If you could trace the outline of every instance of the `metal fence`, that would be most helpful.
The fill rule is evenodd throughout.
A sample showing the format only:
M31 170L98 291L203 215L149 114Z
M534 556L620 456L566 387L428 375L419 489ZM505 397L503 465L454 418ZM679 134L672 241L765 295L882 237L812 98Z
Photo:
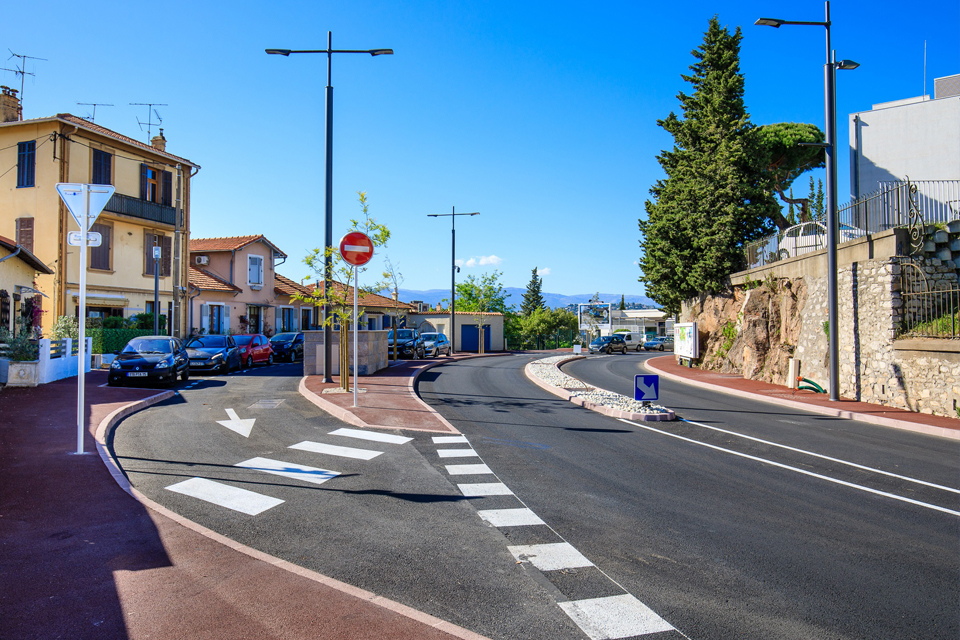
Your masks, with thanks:
M567 329L547 334L509 334L505 336L507 350L544 350L565 348L569 348L573 346L575 339L579 337L579 332Z

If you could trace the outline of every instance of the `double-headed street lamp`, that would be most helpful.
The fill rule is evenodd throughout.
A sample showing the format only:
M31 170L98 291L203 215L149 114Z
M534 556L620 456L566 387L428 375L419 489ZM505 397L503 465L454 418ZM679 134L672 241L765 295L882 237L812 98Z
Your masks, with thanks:
M839 232L838 228L836 194L836 69L856 69L860 64L849 60L835 60L835 52L831 49L830 20L830 1L826 0L825 5L825 21L792 21L770 18L761 18L755 21L756 25L778 28L782 25L809 25L826 27L826 62L824 66L825 108L825 148L827 166L826 183L828 282L829 373L829 392L830 400L839 400L839 341L837 249Z
M332 203L332 168L333 148L332 144L333 102L333 88L331 83L332 53L364 53L374 56L394 54L393 49L347 50L332 50L332 32L328 31L328 47L324 50L265 49L266 54L288 56L292 54L314 54L321 53L327 55L327 83L325 96L326 100L325 151L326 184L325 191L325 232L324 255L324 298L330 293L332 285L332 242L333 226ZM323 306L324 346L324 363L323 382L332 382L331 372L332 366L331 348L332 330L329 317L329 305L325 302Z
M456 352L455 298L455 276L458 269L455 263L455 218L458 216L472 216L479 215L479 212L465 213L456 213L455 208L453 206L451 214L428 214L428 217L451 217L452 229L451 279L450 330L451 354ZM481 341L483 334L483 329L481 326Z

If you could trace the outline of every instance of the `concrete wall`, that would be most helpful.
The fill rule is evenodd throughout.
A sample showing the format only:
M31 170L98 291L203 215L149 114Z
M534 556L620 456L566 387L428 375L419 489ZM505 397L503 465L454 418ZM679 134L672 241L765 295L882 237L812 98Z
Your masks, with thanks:
M453 341L453 332L449 331L450 321L450 313L427 312L425 313L407 313L406 318L406 327L417 328L424 332L440 331ZM506 350L504 326L504 318L502 314L486 314L483 320L485 325L490 326L490 351L502 351ZM470 312L458 312L456 314L456 332L455 351L461 351L461 330L464 325L478 325L478 317Z
M357 355L359 376L372 375L378 371L389 367L388 352L387 331L357 331L358 347ZM323 375L324 357L324 331L304 331L304 375ZM339 375L339 332L335 330L332 334L332 368L331 375ZM350 372L353 373L353 332L350 331Z

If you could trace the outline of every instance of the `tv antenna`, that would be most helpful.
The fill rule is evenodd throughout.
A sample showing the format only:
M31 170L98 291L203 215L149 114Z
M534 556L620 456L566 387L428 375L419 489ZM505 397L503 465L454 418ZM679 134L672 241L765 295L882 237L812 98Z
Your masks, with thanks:
M93 106L93 111L92 115L88 118L91 122L95 122L96 106L114 106L113 104L101 103L76 103L77 105L84 106Z
M23 105L24 85L25 76L30 75L35 77L35 73L25 71L26 60L31 59L43 61L49 61L46 59L14 53L8 48L11 55L8 60L15 57L20 58L20 63L13 69L3 69L12 72L20 76L21 80L20 101L20 116L22 120Z
M151 137L153 123L152 119L155 115L158 121L156 124L162 124L162 118L154 107L159 106L168 106L167 104L159 103L128 103L132 106L148 106L148 121L145 123L140 121L139 118L137 120L141 130L145 124L148 128L148 137L147 141L149 144Z

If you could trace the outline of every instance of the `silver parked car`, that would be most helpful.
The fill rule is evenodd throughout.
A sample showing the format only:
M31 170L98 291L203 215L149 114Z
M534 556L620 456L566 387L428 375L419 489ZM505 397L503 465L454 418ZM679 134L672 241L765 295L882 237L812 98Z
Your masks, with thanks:
M658 336L650 339L643 343L643 350L656 350L663 351L666 349L673 350L674 346L674 338L671 336Z
M444 333L429 332L421 334L424 340L425 350L426 357L438 357L441 355L451 355L452 351L451 345Z

